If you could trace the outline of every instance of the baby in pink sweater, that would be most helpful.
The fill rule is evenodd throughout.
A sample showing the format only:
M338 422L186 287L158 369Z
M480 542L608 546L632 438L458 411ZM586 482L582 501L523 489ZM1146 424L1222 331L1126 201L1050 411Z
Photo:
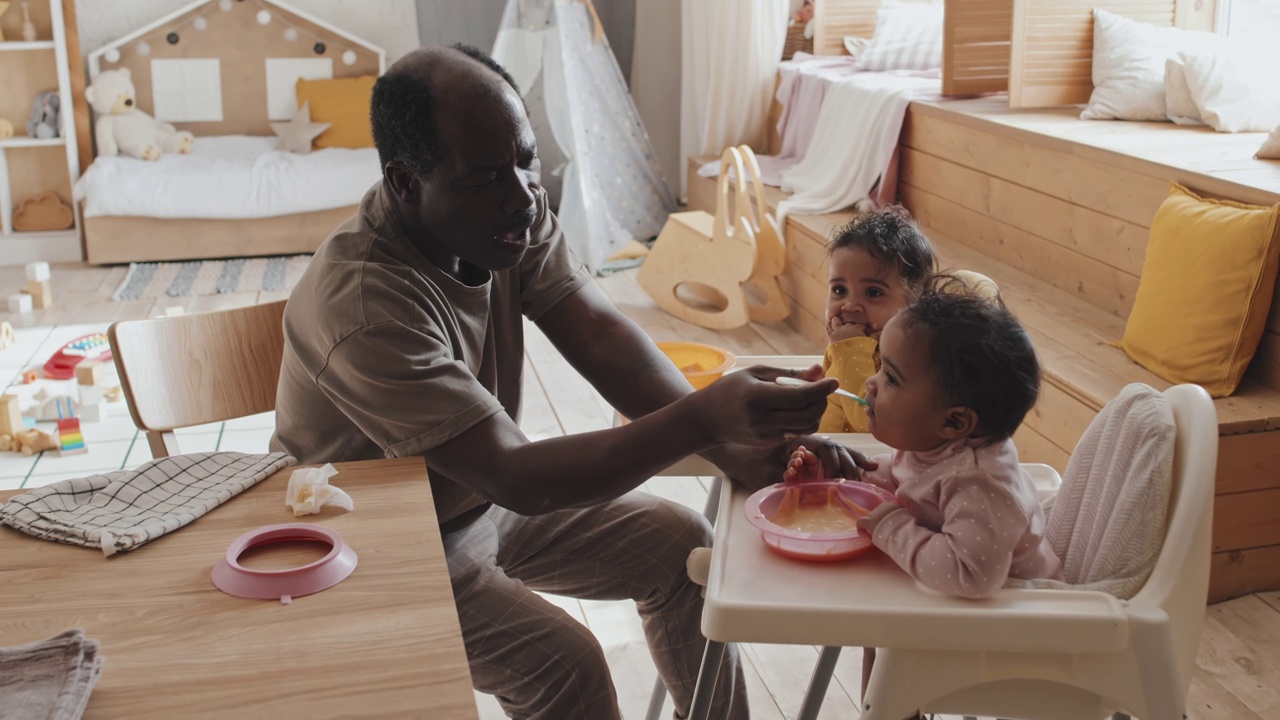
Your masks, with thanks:
M885 325L880 339L881 367L866 383L870 432L896 452L876 458L878 466L860 478L893 492L897 501L884 503L858 522L880 548L921 584L940 592L973 599L997 593L1008 578L1053 578L1060 574L1060 563L1045 538L1046 521L1032 481L1020 465L1011 437L1037 399L1040 372L1033 347L1022 328L1000 301L972 296L947 275L930 278L922 295ZM817 457L803 448L792 455L786 480L810 479L821 473Z

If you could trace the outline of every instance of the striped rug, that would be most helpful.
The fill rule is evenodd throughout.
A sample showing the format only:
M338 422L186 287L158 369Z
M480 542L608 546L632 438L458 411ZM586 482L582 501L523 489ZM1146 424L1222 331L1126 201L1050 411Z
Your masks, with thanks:
M311 255L296 255L262 258L244 258L224 260L131 264L127 275L111 298L117 301L224 294L225 293L292 290L310 261Z

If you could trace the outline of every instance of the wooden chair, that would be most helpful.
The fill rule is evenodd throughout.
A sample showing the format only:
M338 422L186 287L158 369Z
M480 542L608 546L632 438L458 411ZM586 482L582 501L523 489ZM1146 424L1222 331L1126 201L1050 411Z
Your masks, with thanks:
M739 183L735 212L749 222L754 232L756 251L756 261L751 275L744 287L750 320L760 322L770 322L782 320L789 316L791 310L789 301L783 293L778 279L786 271L786 253L781 231L774 215L769 212L764 193L764 186L758 162L754 153L747 145L741 145L738 149L742 156L744 166L752 175L751 181L754 197L754 206L747 195L744 181Z
M174 429L227 420L274 410L284 343L282 321L286 300L272 303L215 312L114 323L108 333L124 395L135 425L145 433L154 458L179 454Z
M683 320L712 329L729 329L744 325L750 320L748 304L742 286L752 275L756 262L754 226L739 210L746 197L743 159L739 148L729 147L722 156L722 169L718 184L717 211L714 216L702 211L675 213L670 216L638 274L637 281L661 309ZM738 208L730 210L730 168L736 173ZM696 307L679 296L682 286L704 302L706 307Z

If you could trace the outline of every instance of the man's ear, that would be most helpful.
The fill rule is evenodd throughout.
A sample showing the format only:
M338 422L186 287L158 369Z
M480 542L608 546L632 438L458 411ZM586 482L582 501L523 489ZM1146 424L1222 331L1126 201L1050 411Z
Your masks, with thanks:
M384 168L384 176L391 191L400 201L407 204L416 205L420 194L421 178L414 172L396 162L389 162Z
M979 419L976 412L971 408L963 406L955 406L947 409L940 435L947 440L968 437L976 431Z

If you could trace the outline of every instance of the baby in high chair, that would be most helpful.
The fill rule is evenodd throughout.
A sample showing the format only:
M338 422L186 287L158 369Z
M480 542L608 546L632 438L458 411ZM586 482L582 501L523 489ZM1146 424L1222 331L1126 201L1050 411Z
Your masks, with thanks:
M877 469L864 472L861 479L893 492L897 500L880 505L858 523L878 547L921 584L939 592L977 599L997 592L1008 578L1053 578L1060 574L1060 562L1045 539L1046 523L1032 480L1021 467L1011 437L1038 398L1040 372L1034 349L1024 331L1000 300L975 295L967 282L945 275L926 279L918 298L884 325L880 339L880 370L866 382L870 433L896 452L876 458ZM802 448L792 456L784 479L791 481L813 478L821 473L817 457Z
M829 279L826 332L829 342L823 361L824 376L837 378L844 389L862 395L867 379L876 373L876 354L881 334L887 322L914 297L922 281L934 271L935 261L932 247L902 206L889 206L883 210L860 215L838 230L828 245ZM833 393L819 425L819 433L868 432L869 424L865 409L855 401Z

